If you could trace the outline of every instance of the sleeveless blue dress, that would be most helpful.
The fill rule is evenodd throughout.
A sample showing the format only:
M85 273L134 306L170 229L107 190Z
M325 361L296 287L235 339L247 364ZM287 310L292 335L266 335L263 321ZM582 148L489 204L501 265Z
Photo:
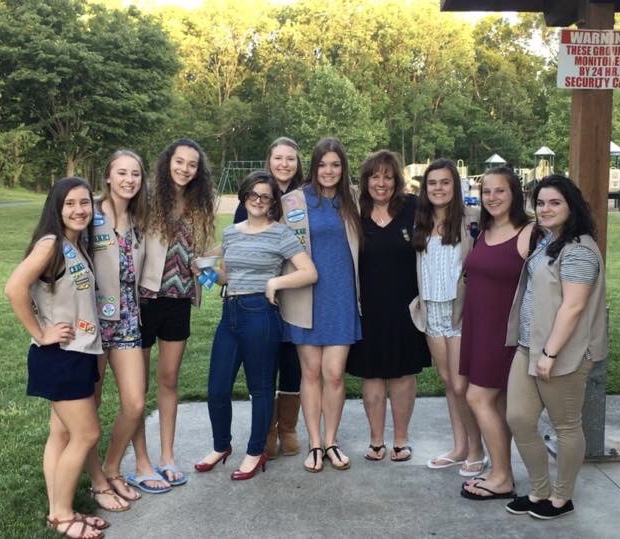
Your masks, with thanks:
M308 185L304 190L308 211L309 230L312 249L312 258L318 272L318 280L313 286L313 327L308 329L286 324L284 330L285 340L295 343L321 346L336 345L349 345L361 339L361 326L357 303L354 267L343 221L338 211L339 199L335 198L318 197Z

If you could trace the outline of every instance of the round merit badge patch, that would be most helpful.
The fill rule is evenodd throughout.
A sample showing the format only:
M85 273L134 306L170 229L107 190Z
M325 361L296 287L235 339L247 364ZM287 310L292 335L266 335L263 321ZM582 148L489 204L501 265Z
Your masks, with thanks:
M296 223L304 219L305 217L305 211L301 209L294 209L286 213L286 220L292 223Z
M106 303L102 308L101 311L105 316L112 316L116 311L116 309L114 305L110 303Z

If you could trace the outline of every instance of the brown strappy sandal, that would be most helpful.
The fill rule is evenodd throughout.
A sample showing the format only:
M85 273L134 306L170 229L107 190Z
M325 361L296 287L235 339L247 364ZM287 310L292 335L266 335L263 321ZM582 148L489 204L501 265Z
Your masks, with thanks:
M115 512L125 512L131 508L130 503L123 507L123 502L126 502L126 500L117 494L115 490L111 487L104 489L95 489L91 487L89 490L91 498L95 501L100 508L106 511ZM121 507L113 508L104 506L97 498L98 495L106 495L112 497L115 503L119 504Z
M82 524L79 533L76 539L102 539L106 536L102 531L95 527L88 524L83 516L75 513L71 519L60 520L56 518L51 519L47 516L47 526L53 529L55 532L60 534L65 537L69 537L69 530L76 524ZM88 531L87 527L99 533L88 537L84 533ZM65 524L68 524L67 528L63 531L58 530L58 527Z

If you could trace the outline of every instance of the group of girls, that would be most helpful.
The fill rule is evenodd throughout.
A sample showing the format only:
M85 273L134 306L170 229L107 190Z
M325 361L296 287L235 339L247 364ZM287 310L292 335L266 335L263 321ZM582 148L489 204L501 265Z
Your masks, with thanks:
M519 178L508 168L489 169L481 181L482 209L464 208L458 169L446 158L433 162L424 173L419 196L406 194L399 157L386 150L370 155L362 165L359 192L353 190L345 147L335 138L323 138L313 150L308 175L303 179L299 147L283 136L269 146L265 170L253 172L240 185L235 223L224 230L221 245L214 249L214 190L202 149L186 138L169 145L158 160L152 192L148 201L141 158L125 149L114 154L105 169L103 197L95 203L89 185L79 178L64 178L52 187L26 257L7 281L7 294L17 316L32 336L28 360L28 393L51 400L50 432L43 459L49 502L48 526L71 537L101 538L105 520L73 512L72 501L80 471L85 465L90 475L94 500L105 510L124 511L145 492L162 493L188 480L173 459L179 369L190 330L190 307L201 303L195 259L207 253L221 256L215 277L222 288L223 308L212 346L208 385L208 404L214 447L194 468L207 473L231 454L232 386L242 363L252 401L251 429L245 455L231 480L251 479L268 459L300 452L296 428L300 402L308 434L309 450L302 466L310 473L321 472L326 459L335 470L346 470L352 465L336 438L345 400L344 371L363 378L363 397L371 438L365 459L378 462L387 454L384 436L388 395L395 429L390 459L398 463L412 458L408 429L416 394L416 375L433 360L444 383L455 447L427 462L432 470L456 466L466 480L460 494L474 500L514 498L506 510L548 519L572 511L572 490L583 454L580 409L590 363L605 358L604 271L591 216L579 189L567 178L555 175L540 182L533 196L536 224L525 213ZM160 465L154 468L147 454L143 415L151 346L159 341L157 374L161 448ZM96 451L101 385L108 361L116 378L121 406L102 465ZM550 484L545 453L535 427L544 407L558 430L561 465L554 488ZM510 441L513 434L533 484L529 495L517 497L510 462ZM121 458L131 440L136 456L136 471L125 479L120 473ZM577 403L568 410L562 404L567 397Z
M50 430L44 453L43 463L49 506L47 525L66 537L100 538L109 524L102 518L73 511L73 500L79 476L84 467L91 477L91 495L101 508L111 511L124 511L145 492L162 493L188 480L175 464L173 451L177 404L177 385L180 366L190 327L190 304L200 302L200 287L196 285L191 260L205 252L214 238L214 193L203 150L193 141L182 138L165 149L158 159L150 200L147 194L145 173L141 158L129 150L119 150L111 156L103 172L103 196L95 201L89 184L79 177L62 178L52 186L25 258L7 280L6 294L17 316L33 339L28 354L28 394L45 398L51 402ZM154 468L147 453L143 412L148 385L150 349L157 339L160 348L157 372L161 446L160 465ZM105 370L109 362L117 384L120 406L103 463L99 463L97 446L100 430L97 414ZM120 472L121 460L131 440L136 456L136 471L125 479Z
M540 181L532 194L535 222L526 213L519 178L506 166L487 170L480 183L482 206L479 213L463 207L459 174L452 161L441 159L432 163L425 172L417 207L413 245L418 254L417 276L420 295L410 304L411 316L419 329L426 332L428 344L445 387L454 440L453 449L428 461L429 469L457 467L461 476L474 477L462 483L461 496L473 500L512 499L505 508L509 513L549 520L573 512L572 494L585 451L581 414L587 376L594 362L605 359L607 352L604 263L595 240L595 227L586 200L571 179L555 174ZM545 446L538 429L538 420L545 407L558 436L558 470L555 482L551 483ZM527 495L517 497L511 463L510 445L513 436L529 475L531 490Z

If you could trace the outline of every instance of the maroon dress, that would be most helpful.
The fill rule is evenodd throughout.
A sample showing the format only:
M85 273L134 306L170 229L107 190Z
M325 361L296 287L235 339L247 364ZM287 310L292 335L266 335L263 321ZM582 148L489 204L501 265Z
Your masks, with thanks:
M517 249L518 234L506 241L496 245L487 245L484 232L480 236L474 248L465 261L464 266L466 274L466 291L463 315L459 374L469 377L470 383L483 387L506 390L510 367L516 348L505 346L508 317L524 261Z

